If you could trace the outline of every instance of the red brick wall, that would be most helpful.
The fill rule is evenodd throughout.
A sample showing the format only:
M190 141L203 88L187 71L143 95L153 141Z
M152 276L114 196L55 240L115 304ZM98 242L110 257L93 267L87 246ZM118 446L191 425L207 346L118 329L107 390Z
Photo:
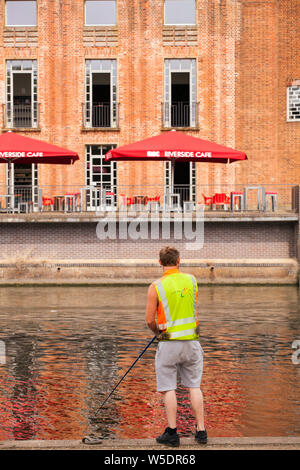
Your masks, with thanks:
M4 37L11 32L4 28L0 38L0 92L2 103L5 103L5 60L33 58L38 60L38 100L41 104L41 131L25 134L77 151L82 159L72 167L43 166L40 170L40 184L84 184L85 144L126 144L161 132L161 104L163 100L164 58L197 58L197 99L199 103L199 130L188 133L248 152L249 161L228 166L197 164L198 184L225 182L297 183L300 176L300 158L299 153L300 123L286 123L286 88L294 79L300 79L300 63L298 59L300 28L300 0L239 0L197 0L197 16L196 41L179 45L167 45L163 37L163 0L118 0L117 43L112 46L84 46L84 17L83 0L38 0L38 45L10 47ZM84 60L92 58L117 58L118 98L120 105L120 131L82 131L82 104L84 100ZM119 184L163 183L163 164L119 163ZM4 24L4 2L0 4L0 24ZM4 164L0 170L4 182Z
M42 260L61 259L65 260L80 259L91 260L108 259L146 259L155 260L163 244L174 244L180 250L182 259L229 259L233 260L250 259L288 259L296 256L295 223L262 222L212 223L206 222L204 228L204 247L200 250L192 251L186 249L187 239L175 240L171 229L171 237L167 240L131 240L99 240L96 235L96 223L1 223L0 228L0 260L24 260L37 259Z

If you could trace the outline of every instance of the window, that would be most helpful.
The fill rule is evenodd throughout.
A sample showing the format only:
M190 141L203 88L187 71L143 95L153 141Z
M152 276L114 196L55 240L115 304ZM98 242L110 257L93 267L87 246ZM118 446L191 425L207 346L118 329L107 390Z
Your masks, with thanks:
M27 0L23 1L11 0L6 0L6 26L36 26L37 24L36 5L36 1Z
M300 85L294 85L287 88L287 119L289 122L300 121Z
M165 59L164 85L163 122L164 127L197 127L197 123L198 105L196 101L196 59Z
M85 0L85 25L116 25L116 0Z
M165 0L165 16L164 21L165 25L192 25L196 24L196 0Z
M87 128L117 128L118 122L117 95L117 61L114 59L105 59L101 60L86 60L86 90L85 113L85 121L84 126Z
M105 205L106 210L112 209L116 206L117 198L117 162L111 161L105 161L105 154L117 145L113 144L111 145L86 145L86 184L88 187L86 191L86 202L87 210L94 210L98 208L102 205Z
M37 90L37 60L8 60L6 64L6 127L11 128L38 128L38 113Z

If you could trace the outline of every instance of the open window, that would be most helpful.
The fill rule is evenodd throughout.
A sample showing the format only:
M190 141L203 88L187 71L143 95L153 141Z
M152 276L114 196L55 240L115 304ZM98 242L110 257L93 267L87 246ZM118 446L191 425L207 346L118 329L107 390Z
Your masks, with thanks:
M116 75L116 60L86 60L86 92L85 115L85 127L96 128L117 128Z
M6 110L5 114L6 122L6 127L11 128L38 128L38 114L37 91L37 64L35 60L14 60L12 61L7 61L6 80Z
M171 75L171 127L190 127L190 74L187 72L172 72Z
M196 90L196 59L165 59L165 65L164 88L164 94L163 125L168 128L195 127L197 126L197 113Z

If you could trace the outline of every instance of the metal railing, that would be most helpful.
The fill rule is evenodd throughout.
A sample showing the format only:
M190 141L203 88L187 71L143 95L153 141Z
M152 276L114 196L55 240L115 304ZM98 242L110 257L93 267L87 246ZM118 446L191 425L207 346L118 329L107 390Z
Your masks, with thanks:
M4 121L3 126L6 128L38 128L39 124L39 115L40 103L34 103L32 104L15 104L13 105L3 104L3 113Z
M220 184L210 185L197 185L194 189L188 185L176 185L172 188L160 185L119 185L113 186L108 184L88 186L76 185L36 186L15 186L14 188L6 186L0 186L0 209L2 213L13 212L21 213L26 212L88 212L126 210L146 211L195 211L198 205L203 205L206 211L213 213L219 211L227 212L232 211L248 212L252 211L277 213L284 212L299 212L299 186L293 185L266 185L252 184L242 185Z
M102 102L100 103L96 103L91 105L83 104L83 128L118 128L118 116L119 108L118 103Z

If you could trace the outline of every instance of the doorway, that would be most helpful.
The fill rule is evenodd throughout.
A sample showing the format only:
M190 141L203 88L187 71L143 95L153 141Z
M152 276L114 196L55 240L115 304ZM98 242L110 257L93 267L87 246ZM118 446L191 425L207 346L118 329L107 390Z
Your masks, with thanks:
M187 72L172 72L171 75L171 127L190 127L190 74Z
M32 126L32 102L31 98L32 80L31 73L13 73L13 114L14 120L13 124L15 128L27 128Z
M174 193L179 194L179 198L180 206L183 207L183 201L190 201L190 162L186 162L176 161L174 171Z
M39 200L38 171L38 164L25 164L16 162L9 165L7 165L7 192L13 196L13 205L15 209L18 208L20 203L28 203L33 206L33 210L38 210L40 201Z
M105 156L108 151L115 147L115 145L87 145L86 150L86 184L88 188L86 194L86 202L87 210L94 210L99 208L103 203L106 207L107 211L110 205L112 210L116 207L117 197L117 163L113 161L106 161Z
M174 167L174 185L172 179L172 165L170 161L166 161L164 168L164 193L179 194L179 201L182 208L183 206L183 202L187 201L191 201L196 203L196 166L195 162L176 161Z
M111 127L111 82L109 73L93 73L92 76L92 127Z

